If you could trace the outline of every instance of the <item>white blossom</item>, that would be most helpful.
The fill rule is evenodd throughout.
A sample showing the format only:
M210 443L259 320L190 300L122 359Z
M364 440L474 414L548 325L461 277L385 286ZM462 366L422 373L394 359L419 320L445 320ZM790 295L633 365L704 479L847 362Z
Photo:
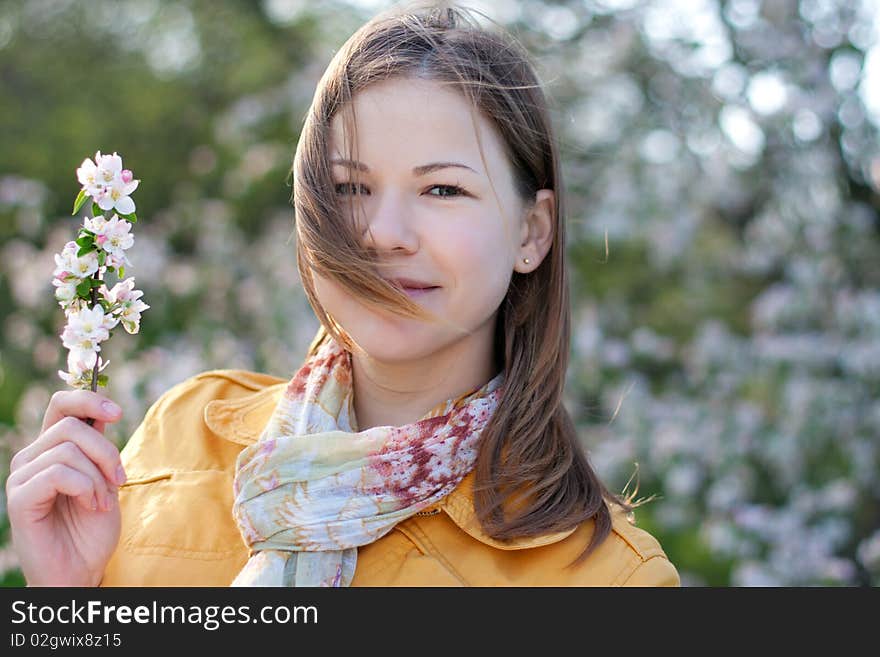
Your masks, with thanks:
M87 217L84 221L84 227L95 234L95 242L100 244L98 241L98 237L104 234L108 220L101 213L93 217Z
M123 169L122 158L115 152L111 155L103 155L97 150L94 161L86 158L77 170L77 177L87 195L93 198L102 210L109 210L114 209L120 213L126 215L135 212L135 204L129 195L138 188L139 181L134 179L131 170Z
M125 256L124 251L132 246L134 242L134 236L130 233L131 223L115 214L109 220L101 216L86 220L85 227L95 234L95 244L109 254L114 256L118 260L124 260Z
M123 303L139 298L144 293L134 289L135 280L133 276L121 281L117 282L109 291L104 284L99 289L104 297L112 304Z
M100 193L101 189L98 177L98 167L89 157L83 160L80 166L76 171L78 180L82 186L82 188L89 196L94 197ZM100 150L96 155L96 159L100 161Z
M109 267L114 267L117 271L121 268L126 267L130 267L131 263L125 254L120 257L115 254L108 254L105 260L105 265Z
M114 209L118 212L124 215L130 214L135 212L136 208L134 201L130 198L130 194L137 188L139 181L135 180L125 181L120 173L115 176L108 186L104 187L101 194L97 199L97 203L102 210L109 210Z
M112 307L117 304L121 305L120 319L126 331L132 335L139 331L140 314L150 307L139 299L144 293L140 290L134 289L135 279L130 277L119 282L108 291L106 286L100 286L99 291L103 297L109 301Z
M78 257L77 253L80 247L73 241L68 241L60 254L55 254L54 258L57 266L53 272L53 276L60 278L65 274L72 274L81 279L92 276L99 268L98 254L93 251Z
M100 372L108 365L110 361L103 361L96 351L73 349L68 353L68 373L61 370L58 371L59 376L71 387L84 389L91 387L94 366L96 358L98 359L98 371Z
M109 331L119 321L114 315L105 315L102 305L98 305L93 308L84 308L68 314L68 322L61 335L64 346L69 349L76 349L88 351L100 351L100 342L109 338Z
M62 308L66 308L78 297L76 288L81 279L71 274L67 273L62 277L54 277L51 284L56 287L55 296Z

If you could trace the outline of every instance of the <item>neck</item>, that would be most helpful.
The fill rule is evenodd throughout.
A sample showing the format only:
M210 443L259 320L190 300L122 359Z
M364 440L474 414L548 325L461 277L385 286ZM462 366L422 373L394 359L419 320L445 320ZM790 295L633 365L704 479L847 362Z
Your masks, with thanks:
M394 362L378 361L359 349L351 353L355 419L358 432L377 426L400 426L416 422L435 406L449 399L463 395L485 384L496 374L493 355L493 345L489 334L490 341L470 340L457 341L446 348L414 361Z

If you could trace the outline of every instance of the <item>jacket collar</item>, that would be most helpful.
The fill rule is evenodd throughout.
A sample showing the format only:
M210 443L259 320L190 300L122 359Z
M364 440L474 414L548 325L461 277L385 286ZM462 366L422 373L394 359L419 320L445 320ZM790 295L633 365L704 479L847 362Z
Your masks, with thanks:
M279 383L269 384L255 392L233 399L216 399L207 404L204 411L204 418L207 425L215 435L225 440L247 446L258 440L287 385L288 381L279 379ZM470 472L451 493L440 501L436 506L446 513L460 528L472 537L490 546L505 550L522 549L542 546L557 542L571 535L576 528L551 534L500 541L489 536L482 530L473 505L473 491L474 473Z

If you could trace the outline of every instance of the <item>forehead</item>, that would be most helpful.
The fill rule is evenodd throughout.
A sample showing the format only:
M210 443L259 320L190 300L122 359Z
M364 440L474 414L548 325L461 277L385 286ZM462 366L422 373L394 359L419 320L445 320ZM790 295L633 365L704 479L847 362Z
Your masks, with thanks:
M485 168L479 152L481 144L491 176L497 181L497 176L504 176L507 164L500 136L494 123L474 108L461 92L437 82L418 79L392 79L375 83L357 93L353 99L359 160L371 167L397 165L407 168L435 160L459 160L483 174ZM352 155L351 135L347 133L343 141L344 122L351 119L337 112L332 119L330 140L331 155L348 157Z

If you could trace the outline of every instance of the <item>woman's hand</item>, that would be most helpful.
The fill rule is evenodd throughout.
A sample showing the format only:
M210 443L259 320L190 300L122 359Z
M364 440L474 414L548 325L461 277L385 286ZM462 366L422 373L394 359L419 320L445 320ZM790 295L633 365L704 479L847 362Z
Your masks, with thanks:
M57 391L52 397L45 414L40 435L29 445L15 454L10 463L10 474L6 483L7 504L13 544L20 561L20 566L29 586L98 586L103 576L104 570L119 541L121 521L117 487L125 479L118 448L103 435L106 424L119 421L121 409L105 406L110 400L90 390ZM86 423L86 418L94 418L94 427Z

